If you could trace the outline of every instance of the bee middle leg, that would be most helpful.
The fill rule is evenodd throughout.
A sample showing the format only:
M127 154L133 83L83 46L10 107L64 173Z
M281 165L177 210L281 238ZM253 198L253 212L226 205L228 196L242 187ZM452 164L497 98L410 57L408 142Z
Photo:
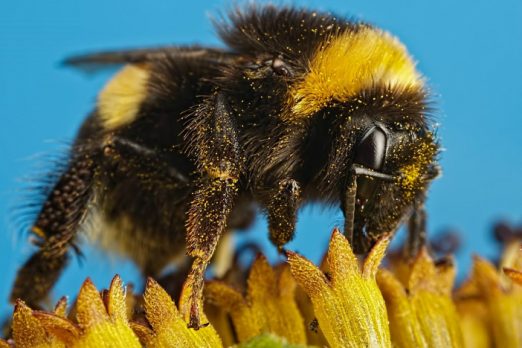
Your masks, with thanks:
M301 191L299 184L294 179L288 179L280 182L275 192L270 192L270 198L267 206L267 210L269 229L270 239L275 246L281 251L284 245L293 239L297 217L297 211L299 207Z
M194 115L194 122L188 127L194 137L193 151L202 175L189 209L186 225L187 231L187 253L194 258L191 270L185 283L183 291L189 293L186 302L180 303L180 309L190 328L199 329L202 325L200 315L202 308L204 273L216 248L219 239L226 227L231 212L238 194L238 182L241 169L241 158L236 129L232 116L225 97L222 93L217 92L200 105Z

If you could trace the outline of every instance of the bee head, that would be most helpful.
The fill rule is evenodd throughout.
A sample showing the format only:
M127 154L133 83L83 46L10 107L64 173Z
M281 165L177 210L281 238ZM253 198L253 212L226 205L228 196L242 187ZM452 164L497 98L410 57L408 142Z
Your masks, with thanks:
M310 128L304 135L312 139L318 128L327 129L321 140L325 155L322 159L312 140L306 139L312 149L313 161L322 161L316 173L310 174L315 191L332 201L344 200L350 183L356 183L354 228L361 234L374 240L381 234L393 232L400 221L417 201L422 200L428 185L436 174L436 160L438 146L427 117L427 95L424 79L415 67L415 62L399 40L387 32L364 23L342 20L330 14L265 6L260 8L252 7L246 11L238 10L230 15L229 24L223 24L218 28L221 36L229 47L247 57L242 66L243 77L251 94L256 96L256 107L279 117L281 122L301 128ZM317 127L318 121L326 123L326 127Z
M439 173L436 158L438 151L438 145L432 132L422 129L398 129L379 122L370 123L358 133L361 134L354 143L351 160L347 161L349 165L345 185L341 190L341 197L346 198L350 191L350 185L355 185L353 221L354 237L374 242L382 235L393 232L406 214L415 204L422 204L428 185ZM354 241L354 245L357 252L364 253L371 244ZM351 214L348 207L344 204L343 209L345 215Z

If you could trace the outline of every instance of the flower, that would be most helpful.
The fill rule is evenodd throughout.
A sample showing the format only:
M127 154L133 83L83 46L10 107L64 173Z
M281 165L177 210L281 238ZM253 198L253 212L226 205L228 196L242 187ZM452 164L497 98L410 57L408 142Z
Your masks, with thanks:
M13 328L13 339L16 343L16 347L21 348L29 347L54 348L64 347L65 345L46 331L46 328L40 323L38 319L33 316L33 312L23 301L18 300L15 306L13 317L12 330ZM58 303L55 309L54 313L59 316L64 316L66 302L63 297ZM9 347L6 341L3 346ZM2 347L2 343L0 343L0 347Z
M517 282L517 277L520 272L508 267L504 261L501 265L509 277L505 277L493 264L486 260L477 256L474 261L471 277L457 291L455 300L460 314L463 328L470 328L475 332L483 336L482 342L493 342L496 347L522 347L522 287ZM520 265L522 261L521 252L515 256L511 255L512 250L508 247L502 259L509 259L511 266Z
M290 265L292 274L310 298L320 327L328 343L333 347L390 347L391 343L385 304L376 282L375 276L388 244L388 238L381 239L374 247L366 259L361 269L358 261L345 237L336 228L332 235L327 256L327 265L330 271L330 276L325 275L320 269L304 258L292 252L288 252L288 261Z
M140 347L140 343L130 327L127 316L126 301L121 279L117 275L111 283L110 287L104 299L89 278L86 280L81 287L76 304L76 322L73 322L65 317L64 313L49 313L38 311L33 311L32 316L37 319L47 332L66 346L77 347Z
M264 256L258 256L252 265L243 291L222 280L208 281L205 292L206 302L200 315L208 325L198 330L190 329L180 310L187 302L187 293L182 292L178 307L167 292L154 279L148 279L144 295L133 296L116 275L107 291L99 292L89 278L82 285L75 306L67 313L67 301L63 297L52 312L32 310L21 300L17 300L12 320L12 337L9 341L0 340L0 348L17 347L222 347L253 348L262 347L305 348L311 345L341 347L522 347L522 255L520 239L510 239L498 267L479 257L475 257L471 277L454 291L455 268L448 258L435 262L425 248L412 260L388 256L386 269L380 265L389 243L387 236L378 241L365 259L360 261L354 254L347 240L338 230L333 230L327 255L320 268L294 252L287 252L288 264L271 267ZM236 270L235 275L237 285L244 282L244 273Z
M196 348L203 347L222 347L221 339L211 324L198 330L189 329L186 323L171 298L163 288L156 282L149 277L144 296L144 307L147 320L151 327L136 323L132 325L133 329L140 338L141 342L148 347L192 347ZM183 293L180 302L180 308L186 300L187 293ZM207 321L206 316L201 312L201 317L203 321Z
M405 263L397 267L399 276L394 275L391 271L383 269L379 271L377 278L378 283L385 300L390 322L391 337L394 346L399 347L462 347L463 345L456 309L452 301L451 294L455 271L452 263L446 263L436 266L424 248L411 264Z
M288 342L306 344L306 334L303 319L299 310L294 296L296 284L291 275L288 267L282 267L276 270L271 267L265 257L260 255L256 259L252 266L248 280L248 288L246 296L232 287L220 281L214 281L207 284L206 289L206 295L209 301L221 308L230 315L240 342L247 340L263 333L271 333L286 338Z

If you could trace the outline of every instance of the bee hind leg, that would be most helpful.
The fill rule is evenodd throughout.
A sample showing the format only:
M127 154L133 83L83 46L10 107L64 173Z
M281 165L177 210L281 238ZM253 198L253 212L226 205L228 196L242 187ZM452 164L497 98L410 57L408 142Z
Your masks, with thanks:
M68 262L68 246L70 237L62 234L53 236L47 239L36 253L34 253L18 272L16 278L11 295L11 301L14 302L18 299L23 299L29 306L38 308L40 303L50 291Z
M75 248L74 239L80 224L87 210L88 202L91 196L91 186L94 170L94 160L91 156L82 155L73 157L68 168L61 176L49 194L31 230L38 238L37 246L39 250L30 257L18 272L15 281L10 297L14 303L18 298L23 300L33 307L38 307L40 302L46 297L57 280L68 261L68 251L71 247Z

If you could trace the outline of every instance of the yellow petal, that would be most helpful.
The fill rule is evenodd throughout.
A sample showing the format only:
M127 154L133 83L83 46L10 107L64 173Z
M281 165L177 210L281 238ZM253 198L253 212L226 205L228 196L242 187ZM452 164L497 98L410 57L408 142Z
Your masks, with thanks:
M120 277L117 274L113 279L110 286L108 294L107 305L107 312L112 320L122 320L126 321L127 319L126 297L123 288L123 283Z
M90 348L94 347L101 348L126 348L141 347L139 340L130 327L128 323L121 320L116 320L114 323L106 322L99 323L89 328L79 340L72 346L76 348Z
M335 229L332 234L327 255L327 261L331 276L331 280L334 285L336 281L342 282L350 278L355 276L359 276L360 272L358 260L353 252L349 243L339 230Z
M492 334L490 328L491 324L487 309L483 301L476 297L470 297L466 298L458 299L455 301L459 317L459 321L463 335L463 339L464 347L469 348L488 348L493 346L492 339Z
M205 287L205 297L207 301L220 307L229 312L238 311L242 309L247 306L246 301L245 301L241 292L235 289L228 285L224 282L220 281L208 281Z
M327 259L332 281L329 281L323 273L309 261L294 253L288 253L288 259L293 275L311 299L319 325L330 346L335 347L391 347L387 316L384 301L378 288L375 279L372 275L376 266L380 262L388 243L388 239L384 239L375 244L376 249L368 256L371 260L366 260L366 271L361 271L357 260L348 242L338 230L334 230L330 243Z
M404 268L401 268L402 277L409 272L409 279L403 279L404 283L388 270L380 270L377 279L378 283L385 300L390 320L391 339L395 347L462 347L462 337L456 311L451 299L450 291L455 272L452 266L447 264L438 269L428 254L426 250L422 250L408 271Z
M492 264L485 260L475 256L472 278L476 281L478 288L487 307L491 322L495 346L500 347L522 347L522 292L517 286L507 289L502 286L501 276Z
M328 286L329 282L324 273L310 261L293 252L287 251L288 262L289 262L291 268L291 272L297 282L310 297L317 296L330 290Z
M246 298L238 291L222 282L208 282L205 292L207 299L230 314L239 341L243 342L262 333L270 333L280 336L284 336L291 343L306 343L306 337L305 326L295 300L295 291L296 285L287 267L282 267L276 272L268 263L265 257L259 256L253 264L248 279L248 287Z
M34 314L35 318L37 318L46 331L54 336L62 342L67 345L72 345L80 337L82 333L80 329L73 323L64 317L52 313L40 312L36 311Z
M131 322L130 325L135 334L137 335L139 339L142 344L143 345L147 347L152 347L153 345L154 335L155 337L154 331L148 327L142 324L134 322Z
M83 329L108 320L109 317L100 294L92 282L89 278L87 278L80 289L76 305L76 318L80 327Z
M436 271L435 266L433 262L429 256L425 248L421 250L421 251L412 265L408 283L408 289L412 291L426 290L431 291L437 291L437 285L435 279L436 275Z
M251 309L254 314L258 318L257 322L261 325L259 333L263 332L270 333L286 338L289 343L306 343L306 335L303 319L297 307L294 296L296 287L295 282L291 277L287 267L283 267L278 277L268 263L265 257L261 256L254 261L248 280L248 287L247 300L251 305Z
M46 332L44 328L40 323L38 319L33 316L33 312L23 301L19 300L16 303L13 318L13 322L12 326L13 330L13 337L17 348L30 348L37 347L41 348L48 347L64 347L64 345L55 340L49 335Z
M305 348L309 347L310 348L314 348L313 346L294 344L289 343L284 337L279 337L272 334L266 334L266 333L255 337L241 344L233 347L240 348Z
M216 305L206 301L205 303L204 310L210 323L215 329L218 332L221 339L224 347L230 347L234 345L236 341L236 331L234 327L230 317L226 311Z
M150 278L147 280L147 286L144 294L145 310L147 319L151 325L155 335L149 341L149 347L222 347L221 341L213 327L209 325L198 330L189 329L171 298L159 284Z
M54 311L54 312L57 316L64 317L64 319L67 315L67 299L64 295L64 297L61 297L55 306Z
M298 307L303 318L305 323L307 339L307 344L320 347L327 347L327 342L321 329L319 325L314 312L313 305L311 301L301 286L297 287L295 296Z
M146 315L148 321L154 330L158 330L165 326L165 322L170 322L176 320L179 315L177 310L171 298L161 287L158 283L151 278L148 278L144 296Z
M375 279L378 269L386 252L386 250L389 244L389 240L388 236L384 236L386 237L381 238L377 244L372 248L369 254L365 260L363 266L363 271L362 271L364 278L369 279Z
M415 320L411 306L408 300L406 291L400 281L390 272L382 269L378 274L377 280L387 305L388 314L390 321L390 327L392 340L398 346L402 345L408 347L417 347L427 346L423 336L418 322Z
M205 293L206 299L211 303L221 308L226 312L230 314L239 342L242 342L259 334L261 325L258 320L259 319L247 304L241 293L221 281L211 281L206 284Z
M461 347L463 346L461 329L458 322L458 318L455 307L450 298L442 295L427 291L420 291L411 298L412 308L415 310L414 314L419 323L423 334L427 342L427 347Z
M268 263L265 257L259 255L255 260L251 268L247 283L248 293L253 301L258 300L262 301L268 298L277 296L277 281L273 270Z
M85 329L84 335L80 339L74 346L77 347L119 347L123 348L132 347L141 347L138 337L134 333L129 324L127 318L127 312L125 295L122 282L119 276L116 275L112 281L109 290L105 292L105 304L102 299L103 309L103 313L98 312L100 309L98 300L89 308L92 315L91 325ZM82 290L78 298L78 302L91 298L94 300L97 290L91 282L83 292L87 296L82 299ZM83 305L84 310L88 307ZM78 308L77 317L80 312Z
M89 278L85 281L80 290L76 305L76 313L77 325L65 318L65 301L59 302L55 311L56 313L35 312L35 316L46 329L51 334L62 342L71 347L141 347L138 339L127 322L125 298L121 280L117 275L112 281L110 289L104 293L107 304L106 306L100 294Z

